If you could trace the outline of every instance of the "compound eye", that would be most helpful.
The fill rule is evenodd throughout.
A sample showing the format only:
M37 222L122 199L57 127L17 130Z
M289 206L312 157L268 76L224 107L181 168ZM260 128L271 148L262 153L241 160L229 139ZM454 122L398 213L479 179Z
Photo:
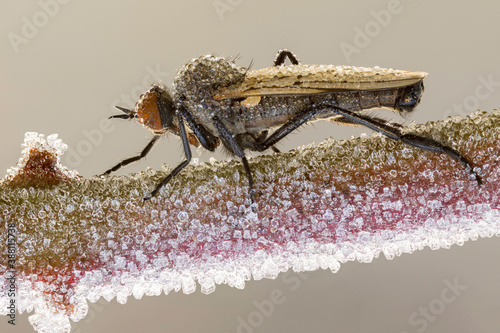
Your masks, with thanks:
M160 114L157 103L158 99L158 92L153 89L149 89L146 93L142 95L136 107L138 121L146 127L156 132L159 132L163 130Z

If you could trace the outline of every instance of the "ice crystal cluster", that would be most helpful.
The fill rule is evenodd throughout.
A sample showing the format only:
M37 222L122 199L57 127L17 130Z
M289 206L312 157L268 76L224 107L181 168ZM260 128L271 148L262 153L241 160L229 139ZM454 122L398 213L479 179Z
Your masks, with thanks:
M483 180L481 188L463 165L443 154L435 154L410 147L375 134L345 141L328 140L320 145L303 147L288 153L262 156L251 160L256 186L256 204L252 205L248 195L247 179L239 161L203 164L189 167L159 192L159 196L144 203L143 197L166 173L149 171L120 177L84 179L72 174L55 172L54 182L13 181L12 171L0 185L0 242L7 244L7 226L15 224L16 251L17 311L35 311L29 319L38 332L69 332L71 320L78 321L85 317L89 302L95 302L102 297L125 303L130 296L137 298L174 291L212 293L219 283L242 289L249 279L274 278L285 270L304 271L328 269L336 273L342 263L355 260L367 263L382 254L390 258L429 246L433 249L446 248L467 240L500 235L499 146L500 111L492 113L477 113L465 119L454 118L421 126L412 125L407 130L448 143L472 161ZM43 160L25 149L22 160L36 167L58 165L63 146L56 140L29 133L25 145L45 151ZM9 304L7 250L0 258L0 312L4 315ZM24 172L22 163L15 171Z

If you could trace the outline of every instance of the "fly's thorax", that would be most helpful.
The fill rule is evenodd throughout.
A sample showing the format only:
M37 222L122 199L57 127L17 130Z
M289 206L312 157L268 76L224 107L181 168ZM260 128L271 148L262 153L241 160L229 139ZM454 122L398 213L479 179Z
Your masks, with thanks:
M173 85L176 99L193 114L195 118L204 123L210 120L213 115L226 112L232 106L232 101L217 101L213 99L215 92L222 87L227 87L238 83L244 80L247 70L246 68L237 66L232 62L220 57L206 55L192 60L181 68L174 79Z
M223 58L209 55L193 59L181 68L174 79L174 88L176 95L181 96L187 99L199 100L201 98L208 98L212 97L215 91L222 87L227 87L240 82L244 80L247 70L246 68L237 66L234 63Z

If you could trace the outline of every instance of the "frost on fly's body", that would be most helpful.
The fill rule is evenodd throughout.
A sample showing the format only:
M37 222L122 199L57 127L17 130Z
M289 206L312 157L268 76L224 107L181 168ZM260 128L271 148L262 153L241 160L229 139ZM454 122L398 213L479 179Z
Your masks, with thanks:
M229 152L241 158L249 183L250 198L255 201L251 170L244 150L263 151L270 149L277 151L274 145L304 123L323 119L342 124L366 126L391 138L428 151L444 153L461 162L475 177L477 184L481 186L481 179L473 170L471 163L457 151L432 139L413 134L402 134L401 125L389 123L379 118L367 115L365 111L376 108L386 108L399 112L412 112L418 104L424 89L423 80L427 74L423 72L361 67L325 65L300 65L296 56L290 51L280 49L272 67L251 71L244 67L237 66L233 61L209 55L193 59L178 71L171 91L156 85L141 96L133 111L118 107L124 113L110 118L136 119L155 134L153 138L139 155L126 159L104 173L105 175L146 156L162 133L171 132L182 139L186 160L179 164L151 193L152 197L191 161L190 145L201 146L213 152L221 143ZM287 57L292 65L284 65Z

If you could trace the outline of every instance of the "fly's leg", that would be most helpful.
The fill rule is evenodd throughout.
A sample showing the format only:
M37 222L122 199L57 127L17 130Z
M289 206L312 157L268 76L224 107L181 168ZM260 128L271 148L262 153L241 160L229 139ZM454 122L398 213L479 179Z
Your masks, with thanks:
M292 52L288 50L284 49L280 50L279 50L274 60L274 66L280 66L284 64L286 60L287 57L293 65L299 65L299 60L296 55Z
M402 134L402 133L398 126L386 123L376 118L374 118L350 111L334 107L331 109L338 114L352 121L381 133L392 139L401 141L412 146L420 148L428 151L444 153L463 164L467 168L469 168L471 174L475 176L478 186L482 184L481 178L473 169L472 165L467 158L463 156L457 151L450 147L444 145L432 139L413 134Z
M313 118L319 113L325 111L325 108L308 108L290 119L283 125L271 134L264 142L256 144L252 149L259 151L263 151L271 148L274 150L273 146L282 139L293 131Z
M247 159L244 153L242 148L239 146L234 137L227 128L217 116L214 116L212 119L215 127L219 133L221 138L229 150L236 155L241 158L249 183L249 192L252 203L255 203L254 186L253 178L249 164Z
M112 172L116 171L122 167L123 167L139 160L145 157L151 150L154 145L157 141L159 139L160 135L155 135L145 148L142 151L139 155L129 158L126 159L122 161L113 167L103 173L102 175L108 175Z
M253 149L258 151L262 151L266 150L270 148L276 152L280 151L272 145L274 145L290 133L313 118L318 114L328 110L332 108L310 108L301 112L287 121L287 122L271 134L264 142L256 144ZM346 125L350 125L361 126L359 122L344 117L334 121L334 122L339 123ZM399 124L394 124L395 128L399 126ZM382 120L377 118L373 118L382 122Z
M395 140L400 140L405 143L428 151L445 153L454 159L462 163L475 177L479 187L482 183L481 177L474 171L471 163L463 156L459 152L432 139L412 134L402 134L399 124L389 124L378 118L373 118L336 107L326 107L321 108L310 108L305 110L293 117L269 136L263 143L256 144L254 149L258 151L263 151L271 147L290 133L313 118L319 113L329 110L333 111L347 119L349 123L355 123L369 128L379 132Z
M191 129L198 139L201 145L206 149L210 151L214 151L217 147L219 142L217 137L213 135L202 125L197 123L191 113L187 111L184 107L181 107L178 112L185 118L188 125Z
M357 126L363 126L360 123L344 117L338 117L340 118L328 119L332 122L340 125ZM370 116L371 119L397 128L399 129L404 127L404 126L396 122L388 122L387 120L373 116Z
M181 137L182 139L184 151L186 159L181 163L167 176L156 186L149 196L144 197L144 201L148 200L152 197L156 195L162 187L166 184L174 177L185 167L190 163L191 159L191 153L189 145L189 142L183 120L181 115L178 115L178 119Z
M256 142L258 144L265 141L267 137L268 133L268 131L266 130L260 133L258 137L254 138L254 140L251 144L251 149L254 149ZM270 149L275 153L279 153L281 152L277 147L273 146L271 146Z

